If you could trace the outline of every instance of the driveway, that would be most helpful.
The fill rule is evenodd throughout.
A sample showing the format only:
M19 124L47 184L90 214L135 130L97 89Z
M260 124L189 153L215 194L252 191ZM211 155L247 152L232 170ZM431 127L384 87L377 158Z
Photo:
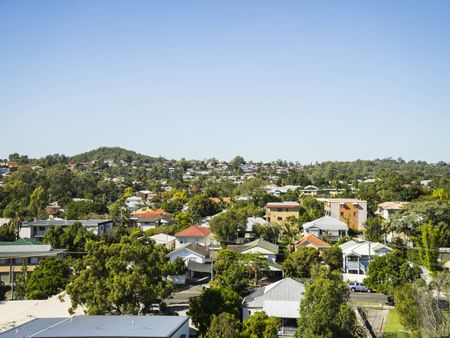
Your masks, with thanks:
M167 298L165 301L168 306L187 306L191 297L195 297L199 295L202 291L203 287L202 285L190 285L187 289L174 293L173 294L171 298Z

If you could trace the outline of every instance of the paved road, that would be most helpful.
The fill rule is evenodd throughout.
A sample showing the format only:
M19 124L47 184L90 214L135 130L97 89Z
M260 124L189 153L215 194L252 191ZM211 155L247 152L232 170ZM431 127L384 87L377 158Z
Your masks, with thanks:
M365 302L376 303L387 304L387 298L384 294L378 293L374 293L356 292L352 292L351 295L350 300L353 302Z
M194 286L190 286L188 289L172 294L174 295L170 298L165 300L167 305L187 305L189 301L190 298L193 297L197 296L201 293L202 289L202 285L192 285Z

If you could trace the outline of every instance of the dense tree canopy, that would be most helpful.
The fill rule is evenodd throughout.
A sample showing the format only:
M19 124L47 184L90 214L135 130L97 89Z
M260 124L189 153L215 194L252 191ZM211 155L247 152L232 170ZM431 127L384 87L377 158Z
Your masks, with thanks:
M39 266L30 274L26 280L25 287L25 294L27 299L44 299L57 294L63 291L69 281L70 275L70 268L66 260L50 257L40 262Z
M218 288L210 288L204 289L200 295L194 298L191 298L189 302L189 309L188 314L191 318L193 323L199 330L201 334L205 334L209 327L213 316L224 312L228 313L236 318L240 318L241 307L240 309L242 298L237 293L229 289L220 287Z
M123 236L119 243L108 244L104 240L96 241L88 241L85 247L88 253L75 266L75 275L73 281L67 286L67 291L71 298L73 307L80 305L85 307L88 314L147 314L155 311L155 304L160 304L172 291L172 284L166 277L171 274L171 265L167 260L165 247L156 245L141 232L137 231L128 236Z
M416 279L420 278L421 270L418 266L414 265L405 259L402 254L394 250L393 252L380 256L373 257L369 265L367 276L364 281L366 286L378 292L388 295L393 295L396 288L401 286L406 283L415 281Z
M354 311L348 303L349 297L349 290L346 284L342 280L341 274L337 272L330 272L326 269L317 269L313 275L312 281L306 285L306 291L301 302L300 311L300 317L298 321L298 326L297 337L330 337L328 338L352 337L356 336L357 323Z

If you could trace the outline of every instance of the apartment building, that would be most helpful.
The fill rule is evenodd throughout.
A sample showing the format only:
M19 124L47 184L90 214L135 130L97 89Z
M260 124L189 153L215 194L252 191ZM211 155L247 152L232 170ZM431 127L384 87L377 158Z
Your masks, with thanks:
M271 202L266 204L265 208L266 210L266 215L265 217L267 221L273 224L277 224L282 225L289 217L293 217L298 218L299 214L300 204L297 202Z
M364 224L367 220L367 201L357 199L347 198L318 198L318 200L323 202L326 213L328 215L338 219L346 223L349 227L351 229L355 231L364 231Z

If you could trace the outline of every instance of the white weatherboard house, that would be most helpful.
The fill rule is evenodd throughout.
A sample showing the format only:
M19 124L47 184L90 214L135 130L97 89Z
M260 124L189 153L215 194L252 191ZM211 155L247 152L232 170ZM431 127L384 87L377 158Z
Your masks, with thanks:
M281 319L282 324L281 335L294 335L296 330L296 321L299 316L300 303L305 292L305 288L304 284L291 278L285 278L281 280L266 286L258 288L251 294L244 298L242 306L243 306L243 319L246 319L256 312L264 311L269 316L273 316Z
M149 237L157 244L160 245L164 245L168 250L172 250L175 248L176 238L172 236L166 234L160 233L161 234L156 234Z
M175 284L185 284L187 278L193 278L195 272L204 273L210 273L211 267L208 249L202 245L195 243L189 243L183 245L175 250L166 255L172 261L180 258L184 261L188 270L184 275L175 276L171 276L171 278Z
M336 241L343 237L347 236L348 232L348 225L345 223L333 217L329 216L325 216L307 223L303 224L303 227L305 235L312 234L320 238L324 238L332 241Z
M258 254L267 258L268 262L275 262L279 249L278 245L269 242L262 239L258 239L243 245L229 245L227 249L243 254Z
M366 274L371 260L376 256L382 256L392 251L391 248L381 243L366 241L357 241L353 240L339 245L343 253L343 279L352 281L361 282L366 278Z

